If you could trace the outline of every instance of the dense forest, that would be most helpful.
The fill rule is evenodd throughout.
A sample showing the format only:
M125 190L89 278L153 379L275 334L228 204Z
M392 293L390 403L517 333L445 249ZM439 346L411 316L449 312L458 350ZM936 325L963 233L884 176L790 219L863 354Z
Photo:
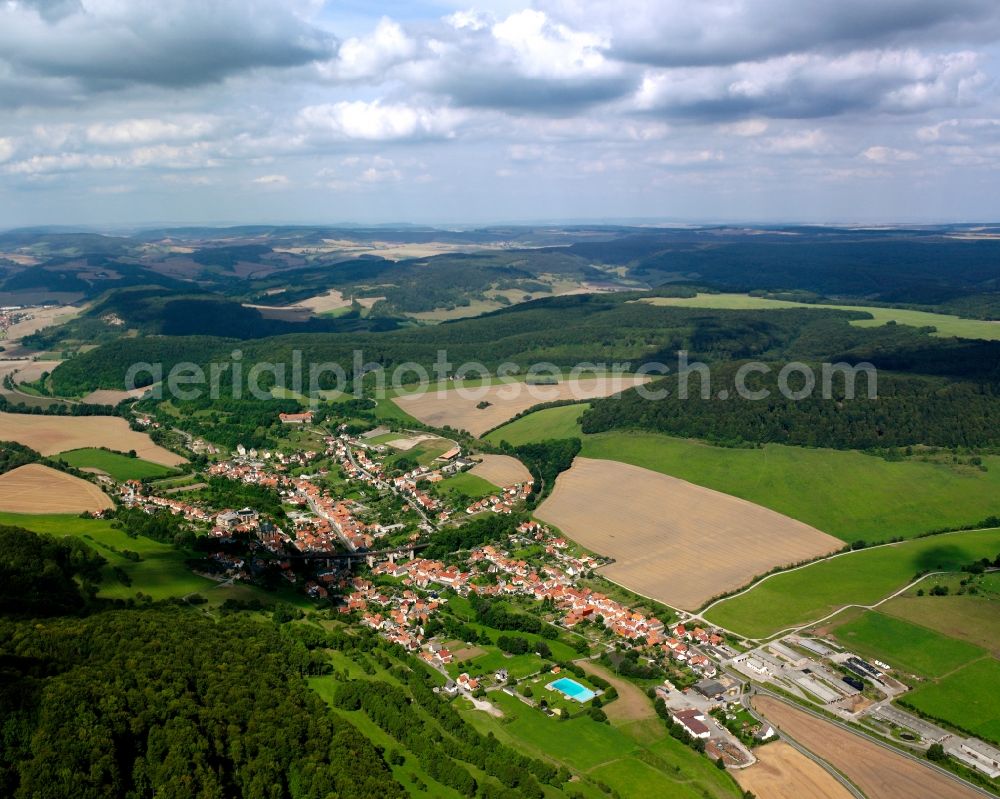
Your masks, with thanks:
M489 368L515 362L524 372L532 363L549 362L565 368L586 362L602 364L660 362L676 374L678 350L687 350L689 360L711 364L716 381L728 389L737 364L752 359L768 363L775 373L788 361L870 363L881 370L877 401L828 402L815 399L795 403L747 402L737 397L724 402L642 402L635 392L627 392L625 401L609 400L597 403L585 422L588 432L618 426L643 428L726 441L775 441L845 447L868 447L921 443L949 446L982 446L999 444L1000 343L931 337L927 330L901 325L862 328L849 324L864 313L818 308L744 311L662 307L635 301L633 295L605 296L586 295L537 300L476 318L428 327L379 333L304 334L243 341L198 336L121 339L65 362L52 373L55 391L75 396L98 387L120 386L129 363L160 363L165 373L179 362L232 364L232 352L238 348L242 364L262 362L281 364L339 363L350 375L358 352L364 363L388 370L410 361L431 370L442 349L453 365L479 360ZM228 446L237 440L266 440L266 426L273 422L279 403L240 401L240 413L233 413L233 399L199 400L185 410L197 432ZM334 388L336 380L328 371L319 387ZM231 373L228 366L221 379L224 395ZM370 389L380 377L370 372L365 385Z

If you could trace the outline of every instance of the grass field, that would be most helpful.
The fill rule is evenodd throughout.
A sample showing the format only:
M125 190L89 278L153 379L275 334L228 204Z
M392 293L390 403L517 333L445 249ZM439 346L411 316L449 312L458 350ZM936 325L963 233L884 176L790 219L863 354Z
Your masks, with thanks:
M116 480L121 481L131 479L140 480L148 478L161 478L176 474L176 470L152 462L97 448L82 448L61 453L54 457L80 469L92 468L104 472Z
M475 500L494 494L499 489L495 485L482 478L468 472L464 472L448 478L437 484L437 489L446 493L454 491L465 495Z
M660 472L762 505L849 542L854 540L885 541L897 536L909 537L937 529L971 525L1000 512L1000 456L983 456L986 472L971 467L914 460L890 461L853 451L803 448L771 444L755 449L722 448L700 442L653 433L620 432L583 435L575 421L584 406L565 406L531 413L489 434L486 439L494 443L504 440L516 445L545 438L578 436L583 440L582 455L591 458L616 460Z
M991 657L985 657L953 672L940 681L922 686L905 696L905 703L928 715L973 733L995 744L1000 744L1000 680L1000 662Z
M928 627L952 637L992 651L994 655L1000 657L1000 599L996 596L917 596L914 590L881 606L881 612ZM958 583L957 576L951 582Z
M982 557L994 557L1000 549L1000 528L928 537L889 546L857 551L768 578L746 592L716 605L706 615L709 621L750 637L765 637L785 628L814 621L848 604L873 604L906 585L921 571L955 570Z
M804 308L837 309L870 313L873 319L855 320L851 323L860 327L872 327L881 326L891 321L904 325L919 327L934 326L937 331L935 335L946 337L953 336L976 339L1000 340L1000 324L992 321L967 319L951 315L920 311L848 305L819 305L763 298L740 294L700 294L693 298L678 298L660 297L641 300L659 306L668 306L747 310L761 309Z
M832 635L846 647L864 656L878 658L903 671L926 677L940 677L984 656L986 652L977 646L945 636L928 628L869 610L856 618L834 627Z
M473 710L463 710L461 714L483 733L492 732L498 739L530 755L560 764L603 783L629 799L662 799L719 799L740 795L729 775L718 770L709 759L694 752L668 736L661 723L651 742L648 725L644 725L642 742L629 734L629 728L596 723L585 716L564 721L555 720L503 693L493 691L488 698L504 712L504 718L498 719Z
M505 440L514 446L546 439L555 439L575 437L583 437L578 422L580 415L591 406L588 403L561 406L540 410L526 415L507 424L486 435L484 439L496 445Z
M255 587L240 585L222 587L215 581L194 574L184 563L187 554L168 545L142 537L131 538L122 530L113 528L110 521L81 518L77 515L0 513L0 524L18 526L57 537L68 536L78 537L98 552L108 561L98 596L115 599L128 599L141 592L157 600L184 596L196 592L207 598L212 605L217 605L230 598L244 600L256 597L264 601L274 601L275 597ZM112 571L114 567L121 567L132 581L128 587L117 580ZM110 547L139 553L142 560L134 562L113 551ZM303 597L297 598L283 595L281 599L291 601L304 607L312 607Z

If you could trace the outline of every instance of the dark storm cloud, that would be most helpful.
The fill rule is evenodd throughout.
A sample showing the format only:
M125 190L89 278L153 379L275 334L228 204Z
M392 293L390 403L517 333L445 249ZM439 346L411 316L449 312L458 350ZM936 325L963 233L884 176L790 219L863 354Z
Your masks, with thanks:
M8 2L0 5L0 59L14 75L72 78L83 88L101 90L135 84L184 87L214 82L238 72L260 67L291 67L329 56L335 44L330 37L303 22L283 5L256 0L227 0L163 2L152 0L104 0L84 6L71 0L28 3Z

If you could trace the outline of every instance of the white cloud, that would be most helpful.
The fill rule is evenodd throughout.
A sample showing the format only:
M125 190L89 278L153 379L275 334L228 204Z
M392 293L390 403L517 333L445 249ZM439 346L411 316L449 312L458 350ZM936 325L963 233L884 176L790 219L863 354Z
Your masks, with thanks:
M865 149L860 155L865 159L877 163L884 163L914 161L920 157L916 152L878 145Z
M372 102L360 101L343 102L305 107L298 115L298 126L310 134L338 139L373 141L387 141L429 138L448 138L453 136L462 115L450 109L418 107L396 103L385 103L377 100Z
M382 77L386 70L397 64L410 59L416 55L418 46L416 40L410 38L398 23L384 16L378 23L370 36L350 38L341 45L336 58L331 61L320 65L320 73L331 80L352 81Z
M252 183L264 186L285 186L289 184L289 180L288 177L282 174L267 174L252 179Z
M12 157L15 151L15 145L14 140L8 137L0 138L0 163L6 162L8 160Z
M92 143L106 145L131 145L175 141L189 141L203 138L213 132L215 125L211 120L194 118L174 121L156 118L143 118L139 119L127 119L116 122L91 124L86 130L86 139Z

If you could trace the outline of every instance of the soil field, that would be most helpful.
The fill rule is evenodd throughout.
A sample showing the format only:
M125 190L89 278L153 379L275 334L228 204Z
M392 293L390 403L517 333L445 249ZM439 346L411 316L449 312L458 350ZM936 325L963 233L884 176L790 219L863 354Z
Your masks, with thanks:
M87 481L39 464L27 464L0 476L0 510L13 513L79 513L85 511L93 512L113 507L112 501L95 485Z
M43 455L52 455L69 450L90 447L105 447L124 452L135 450L138 457L161 465L172 466L185 462L184 458L155 444L146 433L131 430L125 420L119 417L85 416L81 417L0 413L0 440L16 441L34 449Z
M607 704L603 708L609 719L613 722L631 722L657 718L653 703L639 687L633 683L617 677L606 669L590 660L581 660L576 662L586 673L595 675L608 681L618 691L618 698Z
M67 321L79 313L81 309L70 306L47 306L26 309L24 318L13 325L7 330L6 339L9 344L19 342L23 337L33 334L46 327Z
M535 516L560 528L568 536L594 552L613 557L617 561L600 571L609 579L635 592L675 607L694 610L713 597L739 587L777 566L789 565L837 551L844 543L807 525L757 505L659 473L618 462L577 458L571 469L559 476L552 495L540 506ZM627 490L607 490L620 485Z
M759 696L753 699L753 707L765 716L772 725L843 773L871 799L970 799L981 796L976 791L918 762L893 752L824 720L815 717L771 697Z
M116 405L121 402L128 399L137 399L143 396L146 392L151 390L152 386L148 386L127 391L123 390L103 389L96 390L84 396L81 401L88 404L109 405Z
M778 741L756 749L754 753L758 759L757 763L745 769L736 770L732 773L742 788L762 797L773 799L851 799L852 794L822 767L785 742Z
M525 482L531 481L531 475L527 468L517 459L510 456L491 454L486 454L482 456L482 462L471 468L470 473L500 487L506 487Z
M563 381L553 385L534 385L518 382L443 390L432 389L420 394L405 395L393 398L393 402L407 413L426 424L437 427L451 426L478 436L536 405L561 400L583 400L609 396L648 381L647 377L623 375L616 377L594 377ZM485 407L476 407L484 402L489 404Z

